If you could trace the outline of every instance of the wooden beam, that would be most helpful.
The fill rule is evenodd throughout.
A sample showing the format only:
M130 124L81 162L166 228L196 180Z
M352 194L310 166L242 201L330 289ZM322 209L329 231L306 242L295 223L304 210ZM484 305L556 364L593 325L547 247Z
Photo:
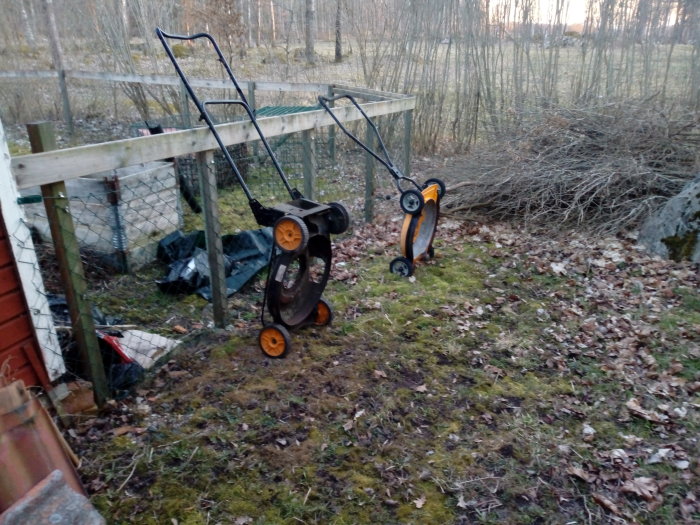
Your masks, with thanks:
M129 139L16 157L12 159L12 170L20 189L42 185L156 160L216 149L217 145L208 127ZM306 112L259 119L259 125L267 138L336 124L324 110ZM216 126L225 144L229 145L257 140L258 136L250 122L235 122ZM415 107L415 97L363 104L363 109L371 117L410 110ZM350 122L364 119L354 106L341 106L334 110L341 122Z
M376 168L376 159L368 153L365 153L365 187L364 210L364 219L366 223L372 222L374 215L375 176ZM370 124L366 122L365 131L365 144L369 149L374 150L376 142L376 136Z
M328 152L332 165L336 166L335 165L336 161L336 126L329 126L328 129ZM333 88L329 85L325 96L330 99L335 95ZM335 101L331 101L328 104L332 109L335 105Z
M303 155L303 164L304 196L308 199L313 200L315 196L316 162L316 155L315 132L312 130L304 130L302 133Z
M58 71L0 71L0 79L14 80L29 79L54 79L58 78Z
M107 72L97 72L74 70L65 70L66 78L107 82L114 82L135 83L147 85L178 86L181 82L178 76L158 75L142 75ZM312 83L272 82L255 82L255 89L260 91L279 92L307 92L323 94L328 90L328 84ZM0 79L58 78L58 73L54 71L2 71L0 75ZM213 79L190 79L190 84L194 87L221 89L229 89L233 87L229 80ZM236 79L243 90L248 89L250 81Z
M406 177L410 177L411 169L410 163L411 163L412 130L412 124L413 110L403 112L404 126L403 144L404 148L403 155L403 172Z
M384 91L362 87L346 85L344 84L331 84L330 86L337 94L341 91L352 92L358 94L358 96L373 97L377 98L380 100L391 100L403 98L413 98L413 95L400 94Z
M210 274L210 284L212 296L213 315L215 327L224 328L226 324L226 308L227 300L223 251L217 192L217 185L213 151L205 151L197 153L197 161L199 166L200 180L200 190L205 222L205 235Z
M87 286L82 265L78 243L70 211L66 187L63 181L42 185L41 189L55 250L55 254L59 267L74 334L86 373L92 382L95 402L99 407L103 406L109 397L109 392L98 341L96 336L91 304L87 300ZM47 122L26 125L33 151L55 148L56 144L52 124Z

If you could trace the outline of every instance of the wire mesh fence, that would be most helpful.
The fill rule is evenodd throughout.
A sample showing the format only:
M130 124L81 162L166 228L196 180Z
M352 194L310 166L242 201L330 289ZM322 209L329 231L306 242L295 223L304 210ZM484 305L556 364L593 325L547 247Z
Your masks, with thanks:
M211 302L218 271L225 282L227 330L259 317L272 245L270 230L257 226L245 195L220 151L208 156L191 155L129 167L67 181L64 194L40 196L40 188L22 190L27 229L33 238L36 257L33 269L42 274L40 296L48 303L69 377L91 379L84 356L79 353L67 296L76 291L67 289L77 278L85 283L83 298L87 301L111 395L121 395L138 382L146 370L165 357L193 332L216 326L216 314ZM365 222L367 167L374 164L375 189L369 200L387 202L387 196L397 198L390 175L374 161L368 164L366 153L334 128L326 128L274 137L268 140L291 185L319 202L340 202L349 210L355 226ZM254 197L267 207L291 199L260 140L228 147L229 152ZM405 157L402 116L376 118L388 148L399 165ZM58 262L64 246L54 246L51 227L69 229L59 235L75 235L76 244L72 270L81 274L66 280ZM72 220L56 224L46 209L63 208ZM218 225L219 242L214 243L205 233L214 219ZM366 125L361 122L352 128L363 139ZM173 122L161 122L166 133ZM222 261L222 267L212 266L216 260ZM133 134L143 134L136 125ZM213 194L215 203L206 203Z

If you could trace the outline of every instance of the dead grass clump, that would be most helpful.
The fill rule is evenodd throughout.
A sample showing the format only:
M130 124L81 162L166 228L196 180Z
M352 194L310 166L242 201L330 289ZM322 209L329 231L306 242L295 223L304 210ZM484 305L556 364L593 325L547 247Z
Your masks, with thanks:
M582 227L600 232L614 232L633 227L652 210L680 191L686 182L692 178L700 163L700 114L671 116L649 105L625 103L585 109L554 108L539 116L525 116L512 138L496 141L475 154L478 173L455 185L445 204L446 211L459 215L475 211L499 219L521 218L537 226L562 227Z

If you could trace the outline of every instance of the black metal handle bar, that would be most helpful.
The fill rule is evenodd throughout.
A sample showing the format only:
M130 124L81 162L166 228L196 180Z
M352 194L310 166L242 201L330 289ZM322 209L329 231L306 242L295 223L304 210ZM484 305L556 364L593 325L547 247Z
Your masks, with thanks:
M204 120L209 128L250 203L257 203L238 168L224 144L206 107L207 105L228 104L234 104L242 106L246 112L258 135L272 161L274 166L292 199L300 198L302 194L297 190L292 188L285 174L257 122L254 112L250 107L244 94L224 56L214 38L209 33L198 33L191 35L185 35L169 34L156 27L156 33L184 86L200 113L200 120ZM196 40L204 37L211 43L217 55L219 61L224 67L240 98L239 100L222 100L200 101L185 74L181 68L171 48L166 39L185 40Z
M390 174L394 179L396 185L399 192L403 191L400 185L400 181L407 181L415 186L420 191L421 189L415 181L402 173L399 167L395 165L387 150L380 134L375 124L362 108L352 95L346 94L341 94L331 97L319 96L318 100L320 104L328 113L345 134L379 162L386 167ZM347 98L355 107L359 111L373 131L383 154L383 157L378 153L370 148L344 126L331 109L329 103L343 98Z

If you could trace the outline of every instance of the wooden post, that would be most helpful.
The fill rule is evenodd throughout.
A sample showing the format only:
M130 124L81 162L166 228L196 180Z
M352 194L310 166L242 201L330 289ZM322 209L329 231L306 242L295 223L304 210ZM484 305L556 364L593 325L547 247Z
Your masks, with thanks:
M210 284L212 295L213 314L215 326L219 328L224 328L226 320L226 306L227 300L223 251L217 194L216 175L214 167L214 154L212 150L197 153L197 160L200 170L200 185L205 222L205 234L210 272Z
M182 124L185 128L190 129L192 128L192 121L189 106L189 96L184 84L181 81L180 86L180 96L181 114Z
M365 189L364 212L364 219L366 223L372 222L374 215L374 204L375 180L376 160L369 153L365 153ZM369 149L374 150L375 139L375 135L371 126L367 122L365 134L365 143Z
M412 130L412 120L413 110L408 110L403 112L404 124L404 135L403 139L404 144L403 172L406 177L410 177L411 169L410 165L411 161Z
M247 100L250 107L253 112L256 108L256 103L255 92L256 86L254 81L248 81L248 89Z
M315 137L316 135L314 130L302 130L303 156L303 167L304 189L304 196L308 199L313 200L315 195L316 171L316 156Z
M255 112L256 106L256 102L255 93L256 85L254 81L248 81L248 88L247 99L249 106L253 112ZM253 142L253 158L257 163L259 153L257 141Z
M328 145L329 151L328 151L332 167L335 166L336 158L336 131L335 126L331 126L327 128L328 130ZM334 91L332 86L328 86L327 98L332 98L334 95ZM334 107L334 102L330 102L329 107Z
M98 341L96 335L91 305L87 299L87 286L81 261L79 248L70 211L65 183L61 181L41 186L42 194L66 297L74 335L89 378L92 382L95 402L99 407L103 406L109 397L109 392ZM33 153L57 149L52 124L47 122L26 125Z

